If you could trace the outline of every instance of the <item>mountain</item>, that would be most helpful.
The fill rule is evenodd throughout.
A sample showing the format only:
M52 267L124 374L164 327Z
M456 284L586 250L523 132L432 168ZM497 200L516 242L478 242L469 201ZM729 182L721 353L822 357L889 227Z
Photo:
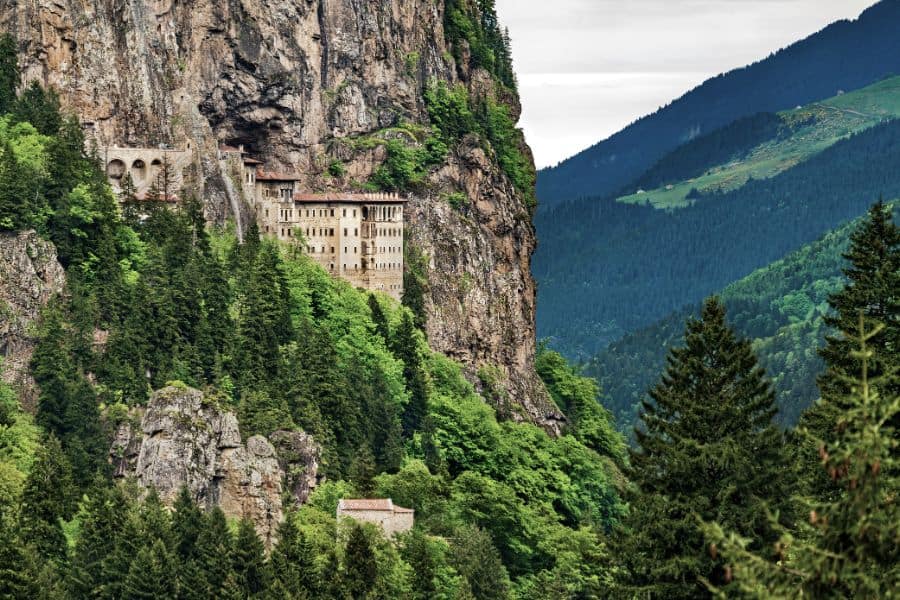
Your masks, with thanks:
M0 24L16 34L23 81L35 80L58 91L63 107L77 113L90 140L99 147L175 147L190 155L185 177L191 192L203 199L206 216L218 224L230 218L246 225L251 213L235 201L232 182L219 156L219 145L241 146L268 169L296 174L301 189L315 192L360 190L399 191L409 198L407 248L422 260L407 260L417 268L428 335L434 347L463 362L471 380L481 386L477 373L482 367L498 370L505 390L528 418L558 431L560 418L533 369L535 290L529 266L536 240L530 218L535 167L517 123L520 110L505 37L497 24L492 2L453 0L445 2L265 1L219 2L127 1L100 0L87 8L78 2L34 2L0 1ZM430 126L435 123L444 125L438 136Z
M846 266L842 256L848 245L850 235L859 219L844 224L811 243L729 285L717 293L728 310L729 323L743 336L751 339L762 364L775 383L779 408L778 422L787 427L795 424L801 412L819 396L814 380L823 367L816 350L822 343L826 330L822 318L828 309L827 297L842 287L845 280L841 270ZM630 430L636 423L639 409L647 391L658 381L669 348L683 344L684 321L699 314L700 304L694 304L675 311L652 325L628 334L608 346L587 362L585 372L600 381L604 392L604 405L612 411L621 430Z
M534 268L540 287L539 333L549 339L552 346L571 357L588 358L617 338L651 324L684 305L693 303L823 235L843 222L861 215L881 194L888 198L900 196L900 175L895 167L900 159L900 120L891 120L849 136L799 164L768 179L751 179L736 189L700 194L692 205L676 210L659 210L645 204L625 204L613 198L572 201L537 216L537 225L542 234L541 252L535 257Z
M660 110L635 122L616 134L554 167L542 170L538 176L538 198L547 210L568 199L583 197L600 197L616 193L642 174L667 153L684 143L743 117L766 112L777 112L835 95L840 90L854 90L874 82L891 73L900 73L900 40L896 35L900 20L900 0L884 0L864 11L857 20L838 22L752 65L714 77Z

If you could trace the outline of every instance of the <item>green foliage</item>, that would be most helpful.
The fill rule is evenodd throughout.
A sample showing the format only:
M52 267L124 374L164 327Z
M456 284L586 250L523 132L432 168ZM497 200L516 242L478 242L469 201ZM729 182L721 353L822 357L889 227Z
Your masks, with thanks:
M20 82L20 70L18 64L18 55L17 43L14 37L8 33L4 33L0 39L0 114L8 114L16 101L16 92Z
M37 452L33 466L26 480L22 494L19 516L20 535L23 543L32 547L41 559L62 563L66 558L67 542L61 526L62 521L71 515L73 507L73 485L70 467L63 454L58 439L49 435Z
M428 258L418 246L406 240L404 244L404 263L405 267L403 277L404 288L402 298L403 305L412 311L417 329L424 330L427 321L426 304L426 296L429 292L428 279Z
M726 324L724 308L716 298L706 301L700 321L688 321L685 346L671 350L667 368L659 384L651 391L652 402L645 402L642 417L645 429L637 431L638 449L632 453L629 474L635 486L621 552L626 568L623 586L632 593L671 598L696 598L708 595L700 579L720 584L727 579L723 566L714 556L706 555L703 536L694 515L708 521L720 521L752 540L752 547L761 551L777 538L766 517L767 505L776 511L786 506L786 454L781 433L770 423L774 410L774 394L747 341L738 339Z
M449 146L459 142L466 134L479 131L479 126L469 105L469 97L468 92L464 85L458 84L451 86L443 81L437 80L430 83L424 91L424 99L431 123L437 128L444 143Z
M450 46L460 72L469 68L483 68L493 75L498 82L512 90L516 89L516 81L512 66L510 43L508 33L500 29L493 0L447 0L444 5L444 26L445 36ZM464 41L469 53L469 65L463 65Z
M562 356L541 346L537 354L535 367L557 406L568 416L575 437L599 453L614 458L620 465L625 463L625 440L614 430L611 416L600 403L600 392L595 380L579 375L577 371L566 363Z
M346 168L342 162L338 160L334 160L329 163L328 168L328 174L333 177L338 178L342 178L346 173Z
M855 332L842 330L842 340L857 347L847 359L856 369L855 373L845 372L842 381L850 391L841 398L842 411L833 415L834 420L828 429L829 439L818 439L807 430L801 430L800 435L811 437L811 444L819 446L822 470L840 490L833 498L814 500L809 515L809 526L798 532L782 529L777 545L781 560L776 567L760 557L752 544L729 528L716 524L706 524L706 535L730 564L731 585L724 588L710 587L719 597L739 593L752 597L783 598L805 597L826 598L890 598L900 586L900 558L897 541L900 536L900 508L895 500L898 487L898 441L895 423L900 412L900 397L887 391L893 388L896 365L887 370L868 368L885 360L876 353L885 330L882 324L874 324L860 311Z

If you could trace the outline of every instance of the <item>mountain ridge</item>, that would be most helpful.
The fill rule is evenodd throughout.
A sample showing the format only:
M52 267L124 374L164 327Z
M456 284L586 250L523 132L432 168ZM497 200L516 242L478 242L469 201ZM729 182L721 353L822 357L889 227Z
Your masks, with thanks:
M564 200L585 196L601 196L612 193L637 177L667 152L694 136L708 132L741 117L761 112L775 112L831 96L843 89L856 89L876 81L888 73L900 71L900 43L895 34L900 18L900 1L885 0L867 9L856 20L841 20L753 64L713 77L659 110L636 121L617 133L553 167L541 170L538 175L538 197L546 209Z

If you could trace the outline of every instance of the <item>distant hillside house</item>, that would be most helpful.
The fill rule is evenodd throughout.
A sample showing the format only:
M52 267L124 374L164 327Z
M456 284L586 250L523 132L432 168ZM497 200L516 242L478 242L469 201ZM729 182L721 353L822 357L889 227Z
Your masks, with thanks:
M387 537L411 530L414 524L414 510L395 506L391 499L340 499L337 510L337 518L346 517L357 521L373 523L381 527Z

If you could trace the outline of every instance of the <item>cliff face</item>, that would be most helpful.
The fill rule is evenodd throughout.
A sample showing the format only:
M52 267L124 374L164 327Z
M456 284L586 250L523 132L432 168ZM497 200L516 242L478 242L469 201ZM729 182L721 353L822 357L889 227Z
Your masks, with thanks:
M0 234L0 356L3 362L0 369L3 381L13 384L19 392L19 396L24 407L28 410L34 410L37 397L34 381L29 373L29 364L36 342L35 329L41 310L54 295L62 292L65 285L65 272L58 262L55 247L32 231L15 234L7 233Z
M483 71L457 67L444 37L444 3L431 0L224 0L0 0L0 23L18 36L25 79L37 79L58 89L65 105L79 114L99 146L168 144L192 152L192 166L185 180L205 198L209 218L219 221L238 211L217 154L218 143L242 144L256 157L282 169L296 170L308 190L349 189L362 184L384 159L384 146L358 143L364 136L381 135L400 123L428 124L422 89L433 80L464 83L472 94L490 93L494 82ZM498 366L511 402L525 409L514 413L557 431L561 420L533 371L535 291L529 264L536 240L523 198L495 162L476 144L463 144L450 152L444 164L433 168L421 191L410 198L410 239L428 255L428 331L431 345L468 365L472 378L481 365ZM441 196L463 190L470 201L464 212L451 209ZM513 118L518 119L517 100L503 93ZM336 160L343 164L343 173L327 173Z
M143 413L138 431L127 421L120 426L109 454L117 477L134 477L141 486L155 489L164 503L172 505L184 485L194 499L207 508L219 506L228 517L251 519L264 543L270 545L283 514L282 505L283 490L286 484L296 504L303 504L319 481L318 470L321 450L307 433L279 431L272 434L271 439L256 435L242 442L237 419L233 413L222 410L199 391L191 388L168 387L154 393Z

